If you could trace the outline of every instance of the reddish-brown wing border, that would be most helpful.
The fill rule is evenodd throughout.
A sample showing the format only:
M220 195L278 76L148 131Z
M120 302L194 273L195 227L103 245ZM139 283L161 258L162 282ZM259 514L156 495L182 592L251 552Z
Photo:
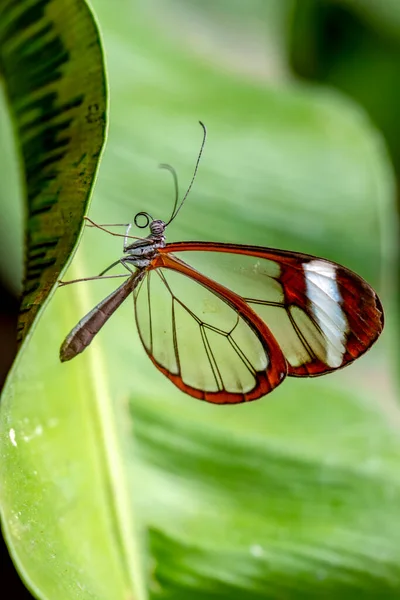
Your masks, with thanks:
M346 349L340 369L349 364L370 349L381 333L384 325L384 317L382 305L377 295L371 286L357 274L339 264L311 255L282 250L237 244L189 241L170 243L159 252L163 254L188 251L211 252L221 252L253 256L277 262L281 268L281 274L279 280L283 287L286 306L296 305L310 314L310 302L306 293L306 284L303 267L305 263L317 260L332 265L336 268L336 278L342 298L341 306L348 320L350 330L347 336ZM311 362L294 368L288 364L288 375L300 377L305 376L319 376L336 370L316 358Z
M179 374L173 374L157 362L152 355L148 353L154 365L180 389L193 397L217 404L230 404L251 401L259 398L269 393L282 382L287 373L287 363L277 342L264 322L241 297L228 289L198 272L177 258L161 252L153 260L149 269L165 268L176 271L194 280L211 291L219 297L243 318L256 335L265 349L269 360L268 369L256 373L256 386L247 393L232 393L224 391L210 392L197 389L184 383Z

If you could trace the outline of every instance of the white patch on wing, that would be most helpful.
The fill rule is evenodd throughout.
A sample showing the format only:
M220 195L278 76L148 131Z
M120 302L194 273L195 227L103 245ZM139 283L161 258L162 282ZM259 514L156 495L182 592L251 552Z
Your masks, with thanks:
M336 277L336 266L321 260L314 260L303 264L306 284L306 293L310 303L312 316L323 334L325 345L323 358L317 351L317 356L333 369L341 366L346 349L346 341L349 328L347 318L341 306L342 299Z

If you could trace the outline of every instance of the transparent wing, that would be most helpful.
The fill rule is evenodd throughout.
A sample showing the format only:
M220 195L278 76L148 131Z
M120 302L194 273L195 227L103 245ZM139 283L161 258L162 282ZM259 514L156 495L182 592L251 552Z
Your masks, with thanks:
M246 301L268 326L283 352L288 364L288 374L294 376L312 376L321 375L347 365L368 350L380 335L383 327L383 311L380 301L373 289L358 275L335 263L308 255L250 246L196 242L169 243L161 253L172 253L202 273L232 290Z
M165 266L151 270L134 292L135 312L139 334L146 351L154 364L179 388L194 397L217 403L233 403L253 400L272 391L286 376L286 362L277 343L266 326L243 300L216 283L208 280L172 258L167 257Z

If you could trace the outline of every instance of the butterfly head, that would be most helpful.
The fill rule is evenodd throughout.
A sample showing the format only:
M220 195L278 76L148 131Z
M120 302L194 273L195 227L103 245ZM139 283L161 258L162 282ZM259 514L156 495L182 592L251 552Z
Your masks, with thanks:
M159 236L163 235L166 227L166 223L164 221L160 220L152 220L149 224L149 226L151 234L155 236Z
M140 228L144 228L149 227L150 231L150 235L152 239L160 238L164 239L164 234L167 224L163 221L158 219L154 219L149 213L145 212L140 212L135 215L134 221L135 225Z

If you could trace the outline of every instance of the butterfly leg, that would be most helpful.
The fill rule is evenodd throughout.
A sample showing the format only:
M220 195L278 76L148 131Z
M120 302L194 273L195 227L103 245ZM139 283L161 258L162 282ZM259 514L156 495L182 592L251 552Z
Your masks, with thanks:
M103 276L96 276L66 281L58 280L58 287L62 287L70 284L87 281L102 279L107 279L116 278L127 277L130 275L126 274L115 274L117 275Z
M91 227L101 228L108 227L127 227L130 225L128 224L124 224L108 223L98 224L93 221L93 220L86 216L83 217L86 222L86 226Z
M96 223L91 219L85 215L84 219L88 227L94 227L103 231L113 236L118 237L124 237L124 247L125 249L127 239L141 240L145 240L147 239L139 236L129 236L128 234L132 224L103 224L101 225ZM113 232L105 228L107 227L127 227L126 233L124 234Z
M129 274L122 274L110 275L106 276L105 274L114 267L120 264L122 264L131 274L135 273L124 263L123 259L120 259L109 266L104 270L97 276L90 277L77 279L64 282L60 280L58 282L60 287L74 283L93 280L109 278L127 277Z
M132 274L134 274L137 270L138 269L133 270L129 265L129 263L126 259L122 258L119 262Z

